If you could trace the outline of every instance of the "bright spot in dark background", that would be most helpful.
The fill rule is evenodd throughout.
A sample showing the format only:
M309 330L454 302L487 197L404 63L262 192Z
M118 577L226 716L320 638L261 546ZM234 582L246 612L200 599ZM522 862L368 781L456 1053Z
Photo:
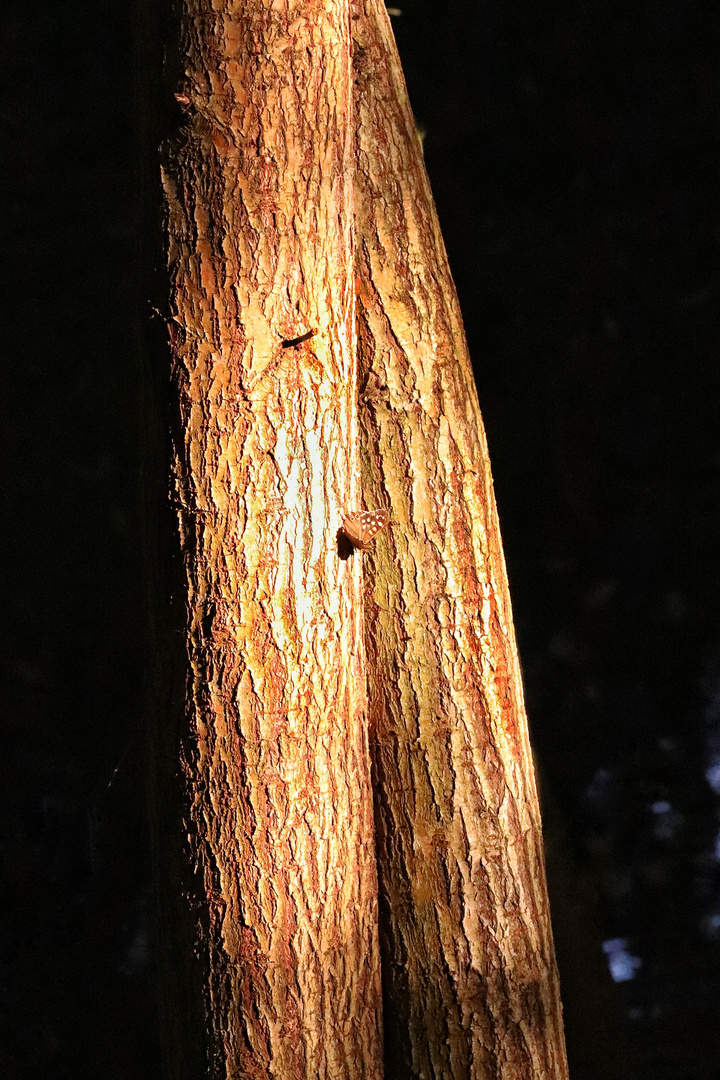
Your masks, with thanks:
M603 942L603 950L607 957L610 973L614 982L626 982L632 980L642 965L642 960L638 957L632 955L627 949L627 938L615 938Z

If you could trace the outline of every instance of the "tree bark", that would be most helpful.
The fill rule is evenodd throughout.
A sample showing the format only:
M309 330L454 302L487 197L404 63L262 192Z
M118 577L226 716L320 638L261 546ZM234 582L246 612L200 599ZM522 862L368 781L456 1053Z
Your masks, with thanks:
M567 1073L559 994L545 881L540 820L506 576L486 442L460 314L387 13L379 0L355 0L354 25L358 130L356 191L358 306L364 487L374 503L390 505L396 524L389 544L379 544L368 574L368 676L380 886L386 1069L392 1078L566 1078Z
M186 575L190 729L183 752L188 792L189 855L203 882L198 937L207 967L206 999L217 1071L227 1077L381 1077L380 998L376 879L360 599L360 560L339 558L337 535L345 510L359 502L353 228L353 139L350 22L345 1L290 2L280 14L261 0L237 5L185 0L182 19L186 79L177 94L188 115L182 137L167 155L164 173L172 296L171 338L181 422L173 468Z
M563 1078L566 1070L544 876L538 807L487 451L462 326L387 15L379 0L291 0L272 6L265 0L181 0L185 78L176 91L187 122L164 160L171 285L170 333L179 419L172 473L185 569L188 725L183 747L189 859L197 874L197 940L203 960L215 1073L232 1078ZM351 553L340 532L344 515L363 504L390 509L395 524L375 541L373 554ZM383 1064L381 1010L388 1026Z

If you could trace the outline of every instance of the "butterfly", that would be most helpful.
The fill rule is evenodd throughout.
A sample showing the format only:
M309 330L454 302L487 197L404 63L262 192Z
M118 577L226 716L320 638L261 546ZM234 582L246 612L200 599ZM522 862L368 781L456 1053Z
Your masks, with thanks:
M369 549L371 542L377 534L391 522L389 512L383 509L370 511L359 511L346 515L342 525L342 530L344 534L354 547L364 551Z

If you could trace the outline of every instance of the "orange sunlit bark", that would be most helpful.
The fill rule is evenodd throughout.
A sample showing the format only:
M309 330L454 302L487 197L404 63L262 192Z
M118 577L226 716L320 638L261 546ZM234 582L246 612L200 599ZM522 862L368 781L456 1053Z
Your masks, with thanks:
M353 154L350 18L344 2L290 3L279 14L268 3L223 4L186 0L183 18L185 77L177 92L187 104L185 129L166 159L164 174L170 244L172 337L181 426L173 468L186 575L189 727L183 751L189 803L189 854L201 882L198 940L206 966L206 1000L218 1070L232 1077L381 1077L380 1000L376 883L368 752L359 560L338 558L337 534L346 509L359 503L354 289Z
M563 1079L566 1069L542 858L539 814L487 451L462 325L389 23L380 0L282 0L181 0L184 77L173 90L186 115L181 134L166 150L163 175L169 244L171 348L179 419L172 476L182 548L187 652L186 723L180 760L185 780L187 850L213 1066L217 1076L380 1080ZM383 1061L381 1011L388 1027Z
M370 577L373 600L368 606L368 671L381 902L387 1075L397 1080L419 1076L458 1080L474 1077L563 1078L567 1075L559 993L545 880L540 819L506 576L486 443L460 314L387 13L379 0L354 0L354 28L358 132L356 190L358 305L364 480L370 499L390 505L397 523L388 545L378 546Z

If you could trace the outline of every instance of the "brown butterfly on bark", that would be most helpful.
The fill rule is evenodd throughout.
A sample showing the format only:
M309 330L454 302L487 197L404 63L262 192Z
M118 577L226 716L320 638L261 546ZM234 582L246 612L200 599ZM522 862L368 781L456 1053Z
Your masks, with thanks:
M343 521L342 532L354 547L364 551L369 549L372 541L378 533L390 523L390 516L387 510L379 509L371 511L358 511L347 515Z

